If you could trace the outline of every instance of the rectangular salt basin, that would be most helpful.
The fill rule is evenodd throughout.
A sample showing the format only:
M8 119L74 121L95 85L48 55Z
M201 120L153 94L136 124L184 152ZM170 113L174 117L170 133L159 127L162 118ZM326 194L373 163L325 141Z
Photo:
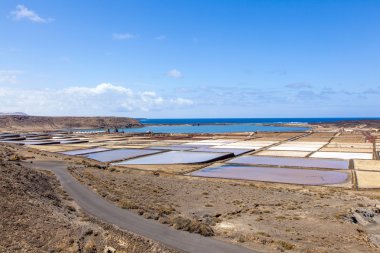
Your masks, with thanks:
M286 144L281 144L275 147L297 147L304 148L302 147L311 148L320 148L324 146L325 145L319 145L321 144L316 145L304 144L292 144L284 143Z
M77 147L68 146L62 145L30 145L29 147L44 151L53 152L62 152L67 151L76 150L79 148Z
M369 143L335 143L331 142L326 147L346 148L373 148L373 144Z
M207 146L222 145L226 143L220 142L188 142L190 143L185 143L181 145L192 146Z
M298 169L277 168L265 167L242 166L223 165L225 166L206 168L190 173L193 176L209 177L235 179L250 180L269 182L282 183L309 185L323 185L340 184L345 182L349 179L348 173L344 172L330 171L325 171L302 169L304 170Z
M104 151L106 151L110 149L102 148L92 148L90 149L73 150L69 151L63 152L59 152L66 155L82 155L92 153Z
M246 149L255 150L263 148L265 146L259 146L255 145L257 146L249 145L219 145L215 146L212 146L212 148L227 149Z
M171 146L152 146L148 148L150 149L154 149L165 150L182 151L192 150L195 148L191 146L174 145L169 145Z
M156 150L136 149L120 149L116 150L112 150L100 152L93 153L85 155L88 158L102 162L108 162L124 160L137 157L163 152L163 150Z
M380 160L354 160L354 168L357 170L361 170L376 171L380 172Z
M313 154L309 157L322 158L326 158L345 159L366 159L371 160L372 158L372 154L368 153L357 153L349 152L351 153L339 152L317 152Z
M321 149L320 150L320 151L333 152L346 152L363 153L371 153L373 152L373 148L354 148L342 147L338 148L332 147L325 147Z
M329 142L322 141L324 142L312 141L314 142L306 141L300 141L296 140L296 141L287 142L284 144L288 144L303 145L318 145L322 146L327 144Z
M57 140L62 144L73 144L86 143L89 141L85 140Z
M277 146L292 147L317 147L319 148L324 146L326 144L309 144L293 143L284 143Z
M191 151L196 152L205 152L228 153L233 153L235 156L243 154L254 150L248 149L240 149L222 148L211 148L205 147L203 148L199 148L191 150Z
M365 171L356 171L357 183L359 188L367 188L369 189L380 188L380 174L379 172Z
M278 146L272 147L267 150L275 150L292 151L308 151L313 152L311 151L316 151L321 148L319 147L306 147L288 146L284 146L280 145Z
M338 169L348 169L349 164L348 161L342 160L323 159L311 158L302 158L280 157L258 156L243 156L231 160L226 163L233 164L239 164L262 165L281 166L298 167L315 168Z
M197 142L200 143L204 143L206 142L219 144L217 143L231 143L239 141L235 139L209 139L207 140L202 140Z
M260 146L264 147L265 146L269 146L274 144L277 142L254 142L247 141L243 142L238 142L226 144L224 145L229 146Z
M218 153L202 152L180 151L171 151L162 153L129 160L113 164L116 165L134 165L132 164L138 165L138 164L142 165L147 164L145 165L164 164L187 164L208 162L228 158L234 155L231 153Z
M49 141L51 142L43 141L0 141L1 142L17 144L24 145L46 145L59 144L59 142Z
M258 145L262 146L271 145L276 143L279 141L240 141L238 142L232 143L230 144L241 145Z
M18 134L4 133L2 134L0 134L0 138L7 138L20 137L20 135Z
M279 151L265 150L255 154L256 155L269 156L292 157L305 157L310 154L310 152L304 151Z

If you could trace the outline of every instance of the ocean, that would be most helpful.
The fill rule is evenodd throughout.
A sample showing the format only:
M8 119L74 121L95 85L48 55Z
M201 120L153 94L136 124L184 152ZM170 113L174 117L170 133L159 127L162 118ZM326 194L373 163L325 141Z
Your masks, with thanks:
M220 133L243 132L253 132L257 131L262 132L282 132L305 131L309 130L309 127L299 126L280 126L277 124L286 123L310 123L335 122L345 120L357 120L380 119L380 118L198 118L176 119L137 119L146 126L139 128L127 128L119 129L119 131L128 132L143 132L164 133Z
M250 123L234 124L227 124L223 125L217 124L190 125L148 125L141 128L129 128L119 129L119 131L130 132L147 132L149 131L155 133L220 133L243 132L253 132L257 131L266 132L284 132L301 131L305 131L310 128L304 127L294 127L266 125L265 126Z
M361 118L194 118L174 119L168 118L164 119L150 119L144 118L138 119L142 124L147 125L158 125L162 124L166 125L191 124L250 124L254 123L265 124L288 123L308 123L335 122L344 120L361 120L380 119L380 118L366 118Z

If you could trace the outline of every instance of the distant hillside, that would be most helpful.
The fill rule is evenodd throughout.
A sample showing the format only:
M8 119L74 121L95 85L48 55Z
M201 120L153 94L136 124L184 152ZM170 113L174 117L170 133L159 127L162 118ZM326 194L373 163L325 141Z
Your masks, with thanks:
M378 119L363 119L361 120L345 120L333 122L321 123L311 123L311 124L328 126L335 127L355 127L362 126L368 128L375 128L380 129L380 120Z
M0 112L0 116L16 115L28 116L28 114L21 112L16 112L4 113Z
M36 131L49 130L54 130L72 128L82 129L105 128L112 128L135 127L142 126L140 122L134 119L125 117L51 117L39 116L17 115L6 115L2 114L4 115L0 115L0 130L32 130Z

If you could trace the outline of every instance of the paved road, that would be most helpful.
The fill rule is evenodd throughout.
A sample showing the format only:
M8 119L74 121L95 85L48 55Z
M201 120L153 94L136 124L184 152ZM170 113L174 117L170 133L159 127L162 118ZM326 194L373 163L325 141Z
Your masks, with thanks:
M116 225L121 229L129 231L151 239L161 243L167 246L184 252L199 253L252 253L256 252L240 246L228 243L211 238L176 230L166 225L150 220L144 218L130 211L119 208L112 203L100 197L94 192L74 179L68 171L64 162L50 161L48 162L35 162L34 166L38 168L52 171L58 178L65 190L77 203L83 210L92 215L99 218L105 222Z

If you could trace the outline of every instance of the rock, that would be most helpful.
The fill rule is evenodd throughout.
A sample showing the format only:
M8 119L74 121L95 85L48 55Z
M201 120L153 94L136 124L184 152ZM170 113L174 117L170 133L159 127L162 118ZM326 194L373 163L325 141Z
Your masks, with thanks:
M375 213L380 213L380 204L376 204L374 210Z
M357 213L354 213L352 219L353 217L353 222L359 224L363 226L365 226L369 224L369 222L364 219L361 214Z
M108 246L106 246L104 250L104 253L115 253L116 251L116 249L112 247Z

